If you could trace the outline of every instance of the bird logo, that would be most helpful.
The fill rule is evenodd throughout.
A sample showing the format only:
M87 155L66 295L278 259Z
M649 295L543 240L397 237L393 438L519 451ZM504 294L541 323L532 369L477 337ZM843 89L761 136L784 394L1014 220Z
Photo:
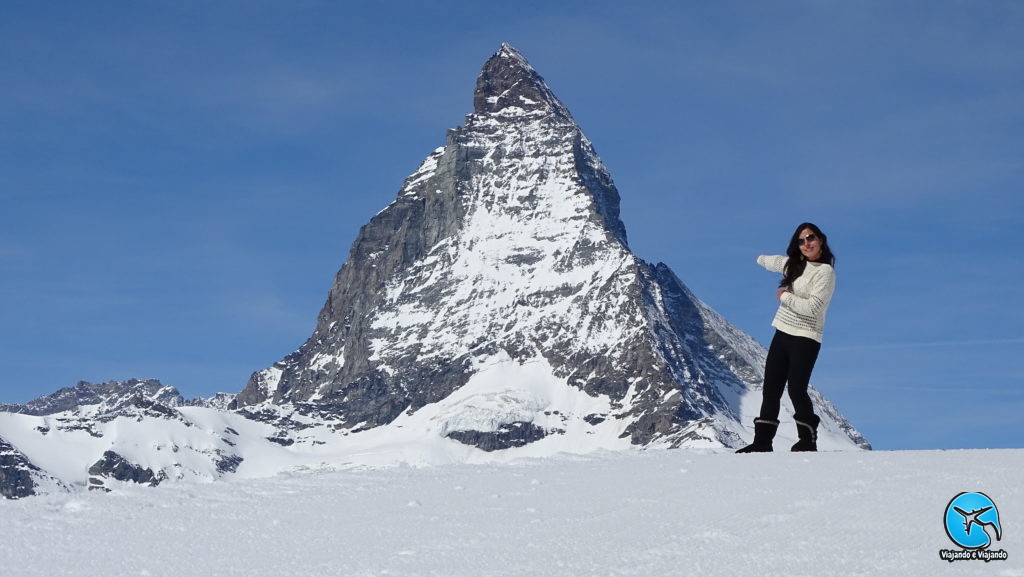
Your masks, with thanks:
M993 542L993 536L996 541L1001 540L1002 532L997 508L994 502L984 493L974 492L963 492L954 497L947 506L944 517L945 528L948 536L955 544L966 550L976 550L987 549Z

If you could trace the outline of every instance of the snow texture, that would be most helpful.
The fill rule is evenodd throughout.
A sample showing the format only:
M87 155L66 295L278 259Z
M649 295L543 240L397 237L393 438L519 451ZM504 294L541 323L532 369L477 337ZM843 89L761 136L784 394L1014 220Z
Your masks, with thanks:
M899 575L929 577L949 575L1024 576L1024 494L1020 482L1024 451L870 452L746 455L718 452L652 450L521 460L509 463L293 474L208 484L178 483L150 489L124 484L112 492L60 493L0 503L0 558L5 576L273 576L420 577L745 575L795 577ZM942 561L938 550L952 548L941 521L948 502L961 491L984 491L998 506L1005 530L994 548L1008 551L1007 561Z

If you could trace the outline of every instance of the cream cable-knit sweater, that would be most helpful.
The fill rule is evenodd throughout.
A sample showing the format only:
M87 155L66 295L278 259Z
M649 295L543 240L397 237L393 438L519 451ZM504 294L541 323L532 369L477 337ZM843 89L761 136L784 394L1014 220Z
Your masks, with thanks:
M774 318L772 326L790 335L806 337L821 343L827 309L835 288L835 273L833 267L824 263L808 262L804 273L794 281L793 288L781 295L781 303ZM782 255L760 255L757 260L758 264L770 271L782 273L789 257Z

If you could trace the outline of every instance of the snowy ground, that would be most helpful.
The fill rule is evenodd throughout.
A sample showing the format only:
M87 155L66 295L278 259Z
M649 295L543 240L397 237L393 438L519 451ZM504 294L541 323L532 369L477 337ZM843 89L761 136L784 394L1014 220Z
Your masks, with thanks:
M749 455L671 451L608 453L586 457L559 457L497 465L457 465L301 474L205 484L170 484L152 489L131 486L108 494L98 492L52 495L0 503L0 567L10 576L396 576L740 576L983 575L1024 577L1024 450L994 451L873 452ZM1010 559L999 562L962 561L952 564L939 559L939 550L953 547L945 533L942 516L949 501L961 491L983 491L997 504L1004 535L993 549L1006 549Z

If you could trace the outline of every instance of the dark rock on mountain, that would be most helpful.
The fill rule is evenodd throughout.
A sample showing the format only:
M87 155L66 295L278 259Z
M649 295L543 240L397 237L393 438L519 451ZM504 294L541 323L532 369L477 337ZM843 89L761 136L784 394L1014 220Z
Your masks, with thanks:
M216 461L217 471L222 474L227 474L236 473L238 468L244 461L243 457L236 455L223 455Z
M110 490L105 487L106 481L111 479L126 482L130 482L152 486L156 486L167 477L157 474L152 470L130 462L122 456L113 451L106 451L101 459L89 468L89 490Z
M489 431L485 432L473 430L467 431L451 431L444 435L448 438L479 448L487 452L520 447L539 440L553 433L564 434L562 430L545 430L530 422L517 421L501 425L496 431Z
M34 465L20 452L2 438L0 438L0 496L9 499L16 499L34 495L36 485L31 472L38 472L39 468Z

